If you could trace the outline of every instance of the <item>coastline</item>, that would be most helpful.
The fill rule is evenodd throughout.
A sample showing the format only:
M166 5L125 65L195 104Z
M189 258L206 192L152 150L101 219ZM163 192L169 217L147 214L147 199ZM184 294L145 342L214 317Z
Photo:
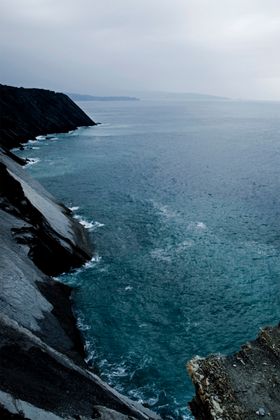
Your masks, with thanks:
M71 210L61 204L21 167L25 163L9 150L20 144L21 134L15 133L15 139L9 145L8 140L12 130L5 130L1 124L0 137L0 173L1 177L0 194L0 247L1 285L0 308L0 384L0 415L4 418L54 419L63 418L75 418L150 419L158 419L158 416L139 404L123 396L106 384L88 368L84 360L84 344L73 313L70 298L72 288L58 282L51 277L81 266L92 259L92 250L86 230L73 216ZM62 132L68 131L77 126L75 119L79 113L83 125L95 125L72 101L65 100L65 95L54 95L48 91L36 90L42 106L45 100L48 105L49 95L56 98L57 103L50 114L55 111L55 118L59 121L59 113L73 115L73 123L68 127L62 126ZM29 121L32 125L29 138L33 138L34 120L34 108L29 106L30 110ZM47 134L38 128L37 135ZM4 95L7 90L0 87L0 93Z
M0 265L3 270L0 274L1 293L0 298L0 379L0 418L80 418L126 419L131 418L158 418L155 414L116 392L96 376L95 371L90 369L85 352L87 344L81 337L83 327L71 304L71 287L58 281L53 277L69 270L83 270L92 260L92 249L87 236L88 228L94 229L93 222L81 219L77 208L67 208L53 197L23 170L22 166L34 163L23 160L1 145L0 136L0 170L1 176L0 195ZM242 346L241 350L228 356L212 355L203 358L195 357L188 363L188 372L195 386L196 394L189 406L196 419L256 419L260 417L278 418L280 332L279 327L264 328L257 339ZM40 134L36 143L55 136L50 133L45 135ZM204 223L197 222L196 227L207 230ZM74 153L70 144L69 154ZM173 377L177 377L173 370Z

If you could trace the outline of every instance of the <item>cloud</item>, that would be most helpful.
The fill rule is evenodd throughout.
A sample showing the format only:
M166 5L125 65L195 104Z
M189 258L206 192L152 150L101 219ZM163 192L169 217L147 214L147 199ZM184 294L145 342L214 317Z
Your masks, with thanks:
M0 7L0 25L1 81L9 84L40 86L63 90L105 94L126 92L139 90L189 91L239 97L280 99L280 87L279 82L280 60L277 53L280 40L280 1L273 0L117 0L2 0Z

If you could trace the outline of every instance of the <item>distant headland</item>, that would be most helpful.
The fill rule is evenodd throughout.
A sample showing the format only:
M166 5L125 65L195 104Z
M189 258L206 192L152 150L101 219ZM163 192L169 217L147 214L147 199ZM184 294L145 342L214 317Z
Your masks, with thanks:
M67 94L72 100L77 101L139 101L140 99L136 97L126 96L95 96L84 94L71 93L67 93Z

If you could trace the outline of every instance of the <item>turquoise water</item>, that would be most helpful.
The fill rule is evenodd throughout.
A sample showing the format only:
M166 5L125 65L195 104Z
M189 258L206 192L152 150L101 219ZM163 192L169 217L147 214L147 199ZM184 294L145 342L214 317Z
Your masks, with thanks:
M280 103L230 102L104 102L79 103L102 126L81 128L71 134L60 135L30 143L25 151L17 153L40 161L26 169L62 201L70 207L80 207L73 212L87 223L95 250L95 259L84 268L61 279L75 287L73 299L86 342L89 363L98 368L102 377L126 395L142 401L167 419L191 418L186 407L193 394L193 389L185 368L186 362L196 354L205 355L212 352L229 353L237 350L240 344L256 335L262 325L278 323L280 316L280 237L279 233L280 217Z

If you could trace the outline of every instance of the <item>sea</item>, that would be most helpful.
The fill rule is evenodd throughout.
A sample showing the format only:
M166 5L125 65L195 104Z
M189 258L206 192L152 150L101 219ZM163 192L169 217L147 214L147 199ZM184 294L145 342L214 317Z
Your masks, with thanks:
M226 355L238 350L240 345L255 337L262 326L277 324L280 318L280 103L224 100L193 101L141 100L128 102L77 102L100 125L79 128L73 132L43 136L27 143L24 150L16 152L19 156L31 158L25 170L37 179L58 199L72 209L74 217L88 229L95 256L83 267L63 275L58 279L73 287L73 305L85 342L87 361L103 379L127 396L142 403L168 420L191 419L188 403L195 393L186 368L187 362L196 355L205 356L210 353Z

